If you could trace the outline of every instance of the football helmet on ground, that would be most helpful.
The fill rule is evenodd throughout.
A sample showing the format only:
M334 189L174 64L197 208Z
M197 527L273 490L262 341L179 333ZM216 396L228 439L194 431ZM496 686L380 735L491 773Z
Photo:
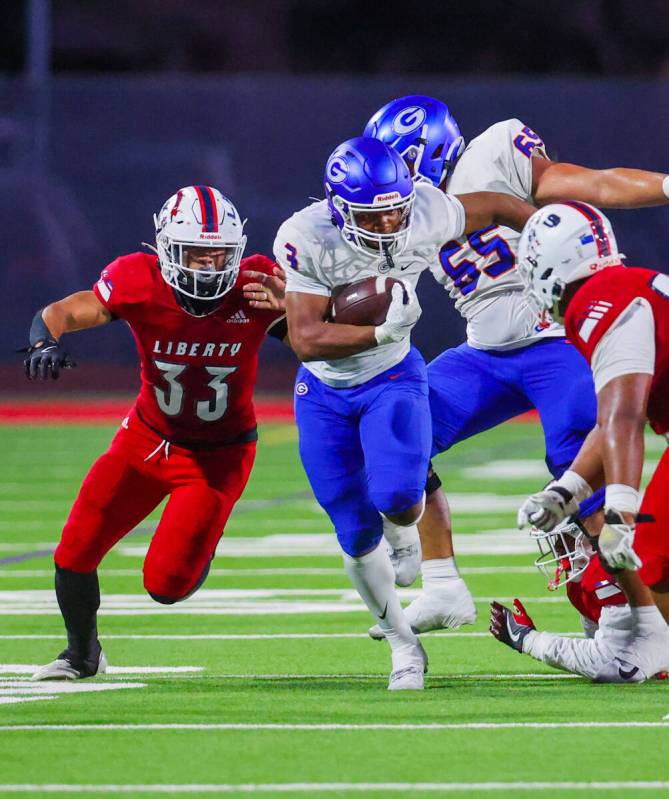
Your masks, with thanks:
M411 95L391 101L376 112L365 126L364 135L376 138L386 143L401 155L411 169L414 181L426 180L439 187L452 171L465 147L464 139L446 104L432 97L420 95Z
M537 528L531 528L530 537L536 542L540 555L535 561L535 566L547 577L549 590L555 590L566 583L578 580L586 569L593 554L588 535L579 521L568 518L548 533Z
M584 202L572 202L548 204L531 216L524 228L519 244L518 257L519 271L531 299L544 311L549 311L556 321L563 321L559 305L568 284L587 278L607 267L620 265L624 255L619 253L615 237L609 220L599 210Z
M156 231L156 248L163 278L175 291L180 302L185 297L203 304L209 311L214 310L220 300L235 285L246 240L243 230L244 225L234 205L216 189L208 186L199 185L184 187L168 199L154 219Z
M324 188L333 223L340 231L345 241L354 249L365 254L391 257L399 254L406 248L411 227L415 190L408 167L395 151L376 138L358 137L346 141L337 147L327 161L324 178ZM374 218L392 217L392 224L377 228L368 221Z

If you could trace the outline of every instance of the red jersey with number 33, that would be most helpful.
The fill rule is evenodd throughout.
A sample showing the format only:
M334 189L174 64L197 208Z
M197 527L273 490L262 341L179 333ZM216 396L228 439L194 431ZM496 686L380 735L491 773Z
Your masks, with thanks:
M641 298L647 302L653 313L655 329L655 370L651 386L647 410L648 419L656 433L664 434L669 431L669 276L647 269L635 267L616 266L606 268L586 281L570 302L565 317L565 326L568 337L590 363L597 345L605 334L636 299Z
M271 274L275 263L261 254L242 259L238 281L213 313L202 317L192 316L178 304L172 288L162 278L157 257L151 254L135 253L119 257L104 269L93 290L100 301L115 317L125 320L132 330L141 361L141 388L134 407L141 420L167 440L186 445L190 443L214 445L233 441L253 431L256 423L252 399L257 369L258 351L267 329L284 313L252 308L243 297L241 287L248 280L243 277L244 268Z

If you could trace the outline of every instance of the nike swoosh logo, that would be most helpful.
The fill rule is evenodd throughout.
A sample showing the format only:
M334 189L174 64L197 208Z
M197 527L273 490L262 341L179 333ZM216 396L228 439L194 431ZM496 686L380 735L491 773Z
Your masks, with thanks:
M383 613L378 616L378 617L380 620L384 620L386 618L388 606L388 604L387 602L384 608Z
M635 676L639 669L638 667L633 667L630 671L626 671L619 667L618 671L621 678L626 680L630 679Z
M400 267L400 271L404 271L409 268L416 264L416 262L409 262L411 263L401 266Z
M520 637L520 630L515 634L511 626L511 620L508 615L506 618L506 625L508 633L510 637L513 642L517 642Z

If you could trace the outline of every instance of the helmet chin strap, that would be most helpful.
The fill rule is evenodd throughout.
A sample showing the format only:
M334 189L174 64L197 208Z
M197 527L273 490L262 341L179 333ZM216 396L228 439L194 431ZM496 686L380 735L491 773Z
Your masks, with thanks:
M389 244L386 242L381 245L384 256L389 269L395 269L395 264L392 255L390 251Z

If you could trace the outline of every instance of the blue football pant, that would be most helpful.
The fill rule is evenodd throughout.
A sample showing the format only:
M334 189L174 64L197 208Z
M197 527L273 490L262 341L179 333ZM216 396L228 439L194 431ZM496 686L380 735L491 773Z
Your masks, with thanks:
M302 366L298 372L295 395L295 410L301 459L316 498L332 520L341 547L350 556L357 557L377 547L383 534L381 514L392 515L402 512L420 501L425 488L432 436L425 365L417 351L412 350L401 363L364 384L348 389L330 388Z
M537 408L544 431L547 467L554 477L559 477L572 462L586 436L595 425L597 404L590 367L580 353L565 338L550 338L522 348L503 352L477 350L466 343L445 352L428 365L428 374L433 430L433 454L444 452L457 443L478 434L533 408ZM587 516L601 504L602 498L598 495L582 505L582 515Z

